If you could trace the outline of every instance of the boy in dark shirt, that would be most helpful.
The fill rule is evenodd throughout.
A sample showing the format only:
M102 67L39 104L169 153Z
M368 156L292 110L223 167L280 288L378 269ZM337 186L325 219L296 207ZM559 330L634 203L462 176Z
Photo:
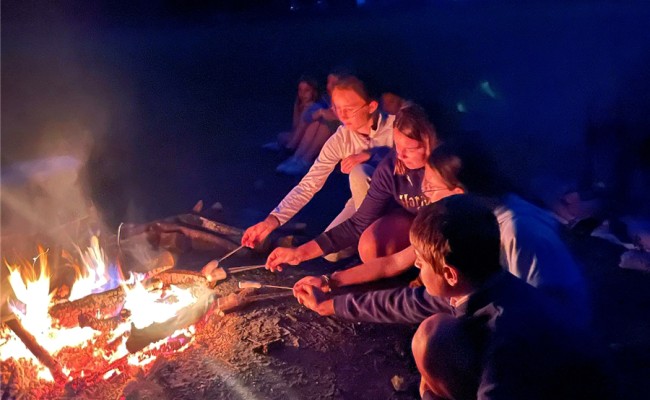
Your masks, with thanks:
M439 313L422 322L414 337L412 347L415 361L422 376L420 390L424 399L581 399L608 398L608 390L594 342L588 332L565 316L562 310L536 289L503 270L499 264L500 236L497 222L493 213L470 195L450 197L421 209L412 226L410 236L416 252L416 266L421 269L421 277L429 295L448 298L453 313Z

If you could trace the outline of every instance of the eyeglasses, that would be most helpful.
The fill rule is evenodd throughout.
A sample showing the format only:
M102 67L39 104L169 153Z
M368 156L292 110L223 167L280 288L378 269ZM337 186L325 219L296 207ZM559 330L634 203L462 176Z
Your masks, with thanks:
M355 109L349 108L351 107L343 108L339 108L334 105L332 105L331 110L336 114L339 116L344 115L348 117L351 117L355 115L362 109L367 106L369 105L367 104L363 104L363 105Z
M445 187L435 187L424 185L423 184L421 190L423 194L427 193L431 193L441 191L450 190L449 188Z

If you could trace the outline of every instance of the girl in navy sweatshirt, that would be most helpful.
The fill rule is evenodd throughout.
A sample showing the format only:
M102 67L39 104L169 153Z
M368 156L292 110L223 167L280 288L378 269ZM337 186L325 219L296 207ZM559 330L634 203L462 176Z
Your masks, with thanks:
M411 104L404 107L397 114L394 126L394 148L378 166L372 177L370 188L361 206L351 218L319 236L315 239L297 248L276 248L269 256L266 263L266 268L272 271L281 271L283 264L295 265L322 255L336 252L358 243L360 257L365 262L371 259L395 253L409 246L408 232L415 214L421 206L428 204L428 199L423 195L421 185L427 158L431 150L437 143L435 128L429 121L424 111L419 106Z

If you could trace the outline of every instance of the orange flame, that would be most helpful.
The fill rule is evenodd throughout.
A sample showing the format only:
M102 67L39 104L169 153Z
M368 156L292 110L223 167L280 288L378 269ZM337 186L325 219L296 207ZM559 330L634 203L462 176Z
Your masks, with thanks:
M175 316L179 310L197 301L191 290L172 286L166 290L146 288L132 277L128 283L118 269L118 280L127 295L124 307L132 314L110 332L100 332L88 327L61 328L55 326L49 312L53 297L50 291L50 271L47 260L47 251L39 247L39 252L31 264L25 261L19 264L5 262L10 272L8 279L16 297L10 304L10 308L22 324L51 355L58 359L57 355L64 349L82 351L106 365L103 380L121 374L119 367L109 368L116 360L125 359L128 364L143 367L155 360L157 351L169 341L181 336L185 338L172 350L176 352L185 350L193 341L194 326L176 332L168 338L152 344L134 354L129 354L126 348L126 341L132 325L140 329L156 322L163 322ZM107 260L97 237L93 237L89 247L84 251L77 247L82 262L74 265L78 275L70 293L69 301L82 298L105 286L111 280ZM6 340L0 344L0 361L23 358L30 361L37 369L39 378L48 381L54 381L50 371L42 365L16 335L6 329L0 333ZM64 374L71 378L84 376L91 371L75 370L74 366L62 365ZM95 345L102 342L105 348ZM39 262L38 275L35 265Z

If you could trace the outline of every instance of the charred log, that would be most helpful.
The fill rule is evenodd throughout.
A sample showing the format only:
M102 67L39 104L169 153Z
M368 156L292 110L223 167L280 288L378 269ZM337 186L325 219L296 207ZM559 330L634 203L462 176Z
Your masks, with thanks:
M49 311L50 315L63 327L69 328L78 326L80 315L91 315L101 319L114 317L119 313L123 306L127 294L121 286L107 291L90 295L80 299L57 304L51 307Z
M173 271L169 271L163 272L155 276L155 280L159 281L166 285L194 286L198 285L208 287L208 282L206 276L199 272L184 270L177 270Z
M129 310L122 309L119 314L114 317L101 319L89 314L83 314L79 315L78 320L80 327L89 327L95 330L103 332L109 332L115 329L128 318L131 314Z
M35 337L25 329L18 319L10 319L4 322L25 345L30 351L43 365L49 369L56 382L64 382L66 378L59 363L37 342Z
M241 237L243 234L243 230L226 225L203 217L198 215L190 214L182 214L175 217L178 221L188 225L199 227L204 229L221 235Z

